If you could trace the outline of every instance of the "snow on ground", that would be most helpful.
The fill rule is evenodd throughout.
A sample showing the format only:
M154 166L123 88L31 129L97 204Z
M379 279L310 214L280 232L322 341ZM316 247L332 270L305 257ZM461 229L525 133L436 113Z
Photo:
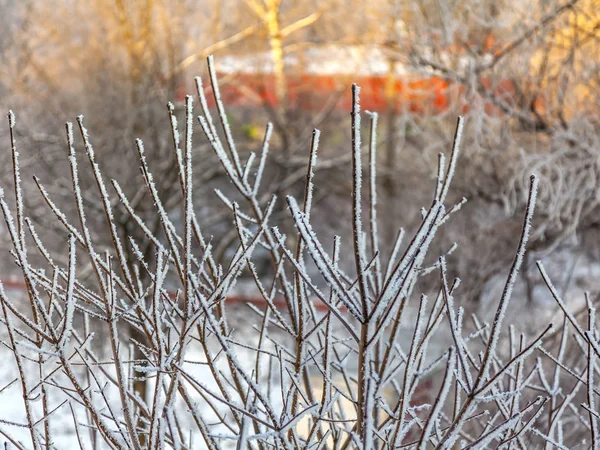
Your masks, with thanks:
M26 417L18 374L12 353L4 345L0 347L0 431L7 433L22 443L25 448L32 448L29 432L25 425ZM546 266L558 290L567 293L564 297L568 302L570 308L575 311L585 304L583 292L595 290L594 281L600 274L600 265L582 257L576 259L573 254L565 252L552 257ZM525 280L520 279L515 287L507 322L515 324L516 328L528 331L552 321L557 308L540 277L531 271L532 291L531 301L527 300ZM51 424L55 448L62 449L78 448L73 416L69 404L65 403L51 415ZM209 388L216 390L216 385L206 365L198 364L207 361L198 343L192 343L186 359L195 362L186 364L186 369ZM229 320L242 336L257 336L252 330L252 326L260 326L260 318L249 311L248 307L240 303L230 309ZM506 275L498 275L488 283L478 313L482 320L490 320L501 294ZM71 399L70 404L79 423L85 447L91 449L89 433L85 427L87 420L84 408ZM433 341L428 355L433 358L445 349L448 337L443 332ZM253 352L238 346L235 350L241 363L251 369L254 364ZM57 389L52 389L50 395L50 409L56 408L69 398ZM121 411L118 390L110 386L105 393L120 414ZM25 362L25 368L30 380L34 380L38 369L34 362ZM197 405L209 419L212 413L199 395L194 395ZM42 418L41 402L38 397L32 401L36 419ZM411 335L413 319L407 317L404 332L407 338ZM198 433L194 431L194 448L200 449L204 447ZM222 449L235 448L234 440L222 440ZM6 328L0 325L0 340L7 342ZM68 380L63 375L55 380L60 384L69 387ZM272 398L275 407L281 407L281 398ZM105 361L111 359L107 349L102 357ZM7 439L0 435L0 446L6 445ZM177 405L178 411L186 411L186 406L182 404ZM49 361L45 367L50 370L56 361ZM189 417L189 430L197 430ZM20 293L13 290L8 293L13 298ZM96 340L102 342L107 340L99 334ZM409 309L409 315L413 316L415 312ZM274 335L275 339L285 338ZM228 432L223 428L222 433Z
M4 362L0 374L0 387L16 381L0 393L0 429L22 443L25 448L31 448L31 439L26 425L26 417L18 374L12 353L5 347L0 348L0 358ZM70 408L72 406L80 427L84 448L91 449L89 433L86 428L87 421L85 409L72 399L70 403L64 403L51 417L52 437L56 449L78 448L73 415ZM186 360L191 361L184 366L194 377L216 392L217 386L207 366L200 364L207 360L198 343L192 343L186 356ZM258 316L250 312L247 306L240 303L229 309L228 319L238 328L234 331L248 337L243 343L252 344L252 327L260 326L260 321ZM254 366L254 353L237 345L235 350L241 364L251 370ZM119 392L112 385L105 390L105 394L117 412L121 415ZM51 409L70 399L57 389L52 389L49 396ZM208 422L215 421L216 417L198 394L193 397ZM194 431L194 449L204 448L201 438L189 415L184 415L189 422L189 429ZM33 383L38 370L36 363L27 361L25 370ZM281 410L282 400L276 387L271 399L276 412ZM32 402L34 406L34 416L39 420L42 416L42 406L39 400ZM54 379L61 386L72 387L66 376L59 376ZM231 440L221 440L222 449L235 448L235 442ZM110 360L110 349L106 349L100 359L106 361ZM286 338L273 333L273 337L281 345ZM177 407L177 411L186 411L187 407L181 400ZM0 331L0 339L6 340L6 331L4 327ZM267 364L266 357L262 362L262 371L266 374ZM49 371L56 362L51 360L45 366ZM0 446L8 442L4 436L0 436ZM98 334L97 340L104 342L108 341ZM224 428L218 432L225 434L232 434ZM322 381L315 379L314 385L318 387ZM299 431L308 427L300 423ZM406 326L406 333L411 333L410 326ZM97 401L100 394L95 391L94 395ZM79 366L80 373L83 379L83 372ZM272 379L277 387L278 380ZM34 351L29 355L35 357ZM111 366L111 374L115 373ZM346 413L348 418L353 415Z
M29 431L26 427L26 415L21 387L18 377L18 372L13 355L5 345L0 350L0 360L2 364L0 371L0 430L21 443L26 448L32 448ZM91 449L90 435L85 426L88 422L85 409L58 389L50 389L49 398L50 410L62 404L51 416L51 426L53 442L56 449L70 449L79 448L74 423L74 417L78 420L84 448ZM183 365L186 371L210 389L217 392L217 386L206 364L206 358L198 343L191 343L185 359L190 362ZM118 389L109 384L104 393L113 407L117 416L123 417ZM189 388L193 399L207 421L216 423L216 416L198 394L194 395L193 389ZM241 347L236 347L235 351L242 366L249 370L255 366L252 352ZM200 449L204 448L200 435L189 414L182 414L182 418L190 423L188 428L193 432L193 449ZM32 387L37 380L38 368L37 364L31 361L25 361L25 370ZM35 421L42 417L42 402L38 398L32 402ZM62 375L54 378L56 383L71 389L72 386L66 376ZM221 449L235 448L235 441L223 439ZM244 330L249 326L248 319L253 317L246 312L244 321L240 316L240 325ZM187 411L187 406L178 397L177 412ZM0 339L7 343L7 333L4 326L0 330ZM55 358L46 363L45 368L49 372L56 363ZM110 361L110 350L106 349L101 360ZM1 434L0 447L7 445L8 439ZM281 401L276 397L272 399L275 407L280 407ZM75 368L83 380L83 371L81 366ZM221 430L213 429L214 432L228 434L226 428ZM101 396L97 389L93 395L97 401ZM113 366L110 366L112 376L116 375ZM28 356L37 357L33 351ZM100 445L100 449L109 448ZM70 405L75 413L71 413ZM7 448L15 448L9 444ZM152 382L149 390L153 389ZM245 305L238 305L245 309ZM99 383L105 383L106 379Z

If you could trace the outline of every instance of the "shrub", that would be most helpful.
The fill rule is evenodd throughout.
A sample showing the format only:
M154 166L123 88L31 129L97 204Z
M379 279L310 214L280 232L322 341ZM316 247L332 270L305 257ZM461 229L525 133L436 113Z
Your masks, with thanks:
M215 260L212 241L202 233L194 206L194 177L192 155L193 109L191 96L187 96L183 150L176 120L172 115L173 150L183 198L181 215L168 215L158 192L140 139L136 143L142 174L162 229L153 233L129 203L117 181L111 181L116 195L110 193L81 116L78 124L112 240L112 248L103 252L95 241L79 185L79 171L72 124L66 125L73 196L79 223L73 223L52 200L39 180L35 181L44 200L69 237L65 258L51 256L26 214L14 135L15 117L9 113L14 173L15 212L11 211L3 194L0 203L12 243L14 260L23 274L30 309L26 312L0 288L6 342L18 370L26 418L0 420L0 433L17 448L53 448L66 411L72 415L72 430L80 448L90 448L300 448L524 448L545 447L570 448L584 441L600 449L596 403L599 346L592 301L588 299L587 324L580 325L582 313L570 313L539 261L538 269L565 317L559 329L549 326L531 338L505 330L505 315L525 252L535 205L537 179L532 175L528 202L516 253L492 322L482 323L474 316L468 333L463 309L455 303L461 280L450 278L444 254L432 260L428 255L433 238L465 201L448 207L446 200L458 160L463 121L459 119L449 162L441 153L432 203L422 210L422 223L409 240L401 229L394 244L381 243L377 235L376 148L377 114L371 112L367 170L363 168L359 87L352 87L352 245L342 246L339 236L329 240L314 233L313 224L321 219L311 216L319 131L313 132L303 201L285 198L297 231L286 236L269 221L278 199L260 189L272 127L268 124L261 154L243 161L233 141L210 57L209 70L222 136L216 128L198 78L201 113L198 123L244 204L239 204L220 194L230 210L237 240L231 260ZM153 245L154 255L143 255L135 238L119 236L114 223L115 197ZM251 278L262 300L241 312L225 301L241 278ZM439 273L439 286L432 299L417 293L421 277ZM271 254L270 276L259 275L252 260L259 248ZM7 429L18 425L28 430L30 443L23 443ZM94 329L107 335L108 357L98 355L105 342L94 344ZM340 260L354 260L354 273L342 270ZM138 261L126 259L124 246L132 248ZM423 402L423 385L433 393L429 403ZM258 325L237 330L236 325L255 320ZM571 328L574 352L567 352ZM44 264L34 263L36 252L43 256Z

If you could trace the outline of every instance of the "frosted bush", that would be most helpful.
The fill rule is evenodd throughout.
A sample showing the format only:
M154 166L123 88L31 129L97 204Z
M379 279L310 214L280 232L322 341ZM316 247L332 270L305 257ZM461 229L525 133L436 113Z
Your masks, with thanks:
M272 127L268 124L261 153L244 161L235 145L219 93L212 58L208 59L209 75L217 110L216 122L210 113L201 80L197 79L200 112L197 121L243 204L219 192L230 213L237 238L230 261L216 260L211 239L203 234L194 206L192 133L195 126L192 96L187 96L182 144L173 108L169 106L175 160L181 189L182 211L169 215L145 157L143 141L136 141L142 175L162 230L155 234L136 212L116 180L107 183L81 116L77 122L105 214L105 224L90 224L79 183L78 161L72 123L66 126L76 221L70 220L39 179L34 180L50 212L61 222L68 244L63 258L51 256L26 213L14 132L16 119L9 113L16 207L11 210L3 193L0 204L12 245L12 254L26 284L28 311L0 287L4 344L12 352L19 379L0 390L0 395L21 386L25 416L0 419L0 434L16 448L56 448L68 413L76 446L83 448L181 449L202 448L271 449L508 448L600 448L596 402L599 347L592 299L584 312L570 312L539 261L539 271L565 317L561 327L548 326L532 338L506 329L505 316L526 249L537 194L537 179L532 176L521 236L515 236L516 253L492 322L483 324L474 316L468 320L459 304L460 280L451 278L444 255L429 255L432 240L464 203L448 204L448 195L459 158L463 121L459 118L449 160L441 153L433 198L422 211L422 224L410 237L401 229L394 244L380 242L377 232L376 132L378 115L371 112L367 165L363 165L359 87L352 86L352 243L344 246L339 237L318 237L313 226L320 218L312 213L314 169L318 163L319 131L315 129L309 154L304 197L282 199L261 190ZM132 236L124 240L115 229L114 211L117 200L153 246L153 256L145 256ZM251 278L263 303L246 305L249 313L233 310L226 300L241 278ZM295 226L295 236L287 236L270 222L276 203L285 201ZM258 248L271 254L271 273L260 277L252 260ZM421 277L439 273L439 288L429 297L418 292ZM112 249L100 249L91 230L102 225L111 235ZM107 336L108 355L102 356L94 350L94 326ZM354 260L354 271L343 271L339 260ZM238 333L234 328L243 320L257 322ZM28 430L27 440L15 437L14 427ZM124 249L130 246L138 260L129 262Z

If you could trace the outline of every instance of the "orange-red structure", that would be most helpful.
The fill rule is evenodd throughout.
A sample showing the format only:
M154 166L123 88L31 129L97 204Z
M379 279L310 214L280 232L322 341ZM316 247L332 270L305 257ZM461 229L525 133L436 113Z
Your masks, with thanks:
M287 94L285 107L305 111L317 111L323 108L336 93L340 93L334 109L348 112L351 108L351 95L349 87L352 83L357 83L361 88L361 109L380 112L387 111L391 108L397 112L407 112L419 114L439 114L447 111L453 106L458 106L461 113L467 113L471 105L465 101L465 88L462 84L453 82L438 76L429 76L417 77L413 75L402 78L396 77L390 82L389 77L379 75L350 77L345 75L294 74L286 77L286 90ZM250 73L237 73L235 74L222 74L220 78L224 80L220 87L222 100L228 106L252 109L265 106L276 107L278 102L275 93L275 78L273 74ZM488 115L501 115L501 110L492 98L510 107L514 106L517 99L516 89L511 81L507 80L494 84L488 79L481 79L481 86L486 95L478 95ZM215 106L212 96L208 95L209 106ZM392 96L387 95L391 87Z

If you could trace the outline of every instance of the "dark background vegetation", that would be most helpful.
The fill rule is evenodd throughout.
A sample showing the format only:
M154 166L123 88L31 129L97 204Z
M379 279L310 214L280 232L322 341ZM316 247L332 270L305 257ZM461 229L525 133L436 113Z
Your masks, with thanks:
M348 103L350 82L370 79L378 88L363 87L363 98L378 95L380 203L386 207L381 235L385 245L392 241L399 226L411 229L420 221L418 209L427 203L439 152L449 149L457 114L466 115L466 134L453 199L467 198L466 211L440 238L437 247L446 251L455 241L460 245L457 274L468 281L461 299L475 306L513 256L511 242L521 226L514 212L522 210L529 172L540 175L540 194L529 259L523 272L528 302L535 302L536 275L532 264L538 256L554 255L568 266L559 272L566 286L586 281L567 279L573 265L598 261L598 180L600 4L595 0L503 2L495 0L335 1L231 0L107 0L42 2L1 0L0 108L16 110L25 189L35 189L30 177L34 171L51 190L56 202L66 204L69 197L67 159L63 122L83 113L107 176L131 182L123 186L141 217L151 209L140 182L134 139L142 137L168 208L175 208L181 200L173 161L166 103L171 101L181 122L183 94L194 92L193 76L206 76L204 58L214 53L233 129L242 155L259 150L266 121L275 123L268 172L273 191L300 194L312 128L321 128L322 138L315 207L325 212L321 231L349 236L340 218L349 217L350 164ZM230 218L212 189L231 190L206 141L195 139L197 207L203 227L214 235L219 254L228 255L228 243L235 237L229 229ZM48 217L38 196L26 196L32 216L50 233L55 225ZM303 76L317 70L332 83L326 89ZM2 185L11 184L7 151L2 152ZM123 235L137 232L125 213L118 224ZM83 174L83 187L94 188L92 177ZM97 201L91 188L85 198L92 207ZM235 100L240 92L246 94L246 100Z

